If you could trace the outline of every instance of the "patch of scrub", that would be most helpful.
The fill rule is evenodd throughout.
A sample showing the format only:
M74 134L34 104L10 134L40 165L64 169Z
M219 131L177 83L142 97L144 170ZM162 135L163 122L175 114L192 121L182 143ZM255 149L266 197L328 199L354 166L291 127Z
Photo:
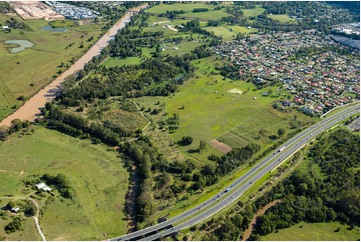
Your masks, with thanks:
M34 43L31 42L27 40L7 40L6 39L5 44L14 44L19 45L19 47L15 47L10 49L10 52L13 53L17 53L22 51L26 49L26 48L30 48L34 46Z
M52 27L48 25L46 26L45 26L41 29L43 30L53 32L60 32L62 33L67 31L69 29L65 28L52 28Z
M242 91L240 89L234 88L227 91L230 93L238 94L242 94Z

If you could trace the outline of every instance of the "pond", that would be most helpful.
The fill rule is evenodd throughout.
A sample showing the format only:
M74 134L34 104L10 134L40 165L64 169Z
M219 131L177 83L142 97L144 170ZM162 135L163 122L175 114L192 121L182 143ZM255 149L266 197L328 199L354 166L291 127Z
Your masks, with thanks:
M34 46L34 43L31 42L27 40L7 40L6 39L5 44L14 44L19 45L18 47L14 47L10 49L10 52L13 53L17 53L22 51L26 49L26 48L30 48Z
M41 29L44 30L52 32L59 32L57 33L61 32L62 33L67 31L67 28L51 28L53 27L46 25L48 26L45 26Z

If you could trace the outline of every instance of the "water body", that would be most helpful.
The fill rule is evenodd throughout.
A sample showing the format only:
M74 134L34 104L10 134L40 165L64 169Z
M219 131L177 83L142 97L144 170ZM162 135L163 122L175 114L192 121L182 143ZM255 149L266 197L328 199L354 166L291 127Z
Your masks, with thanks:
M54 32L63 33L67 31L69 29L65 28L52 28L51 26L47 25L48 26L44 26L44 27L40 29L47 31Z
M10 52L13 53L17 53L22 51L26 49L26 48L30 48L34 46L34 43L31 42L27 40L7 40L6 39L5 44L15 44L20 46L18 47L11 48Z

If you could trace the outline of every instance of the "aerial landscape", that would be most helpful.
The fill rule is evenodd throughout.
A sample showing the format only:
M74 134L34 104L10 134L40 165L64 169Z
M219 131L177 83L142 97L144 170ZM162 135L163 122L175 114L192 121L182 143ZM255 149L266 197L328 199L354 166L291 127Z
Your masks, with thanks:
M81 241L120 240L215 241L356 241L360 239L360 1L76 1L0 1L0 241Z

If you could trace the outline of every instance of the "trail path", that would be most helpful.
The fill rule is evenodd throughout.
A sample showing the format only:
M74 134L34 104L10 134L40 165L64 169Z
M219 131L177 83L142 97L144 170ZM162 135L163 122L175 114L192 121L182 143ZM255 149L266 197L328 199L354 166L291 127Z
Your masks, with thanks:
M84 65L90 61L93 57L99 55L102 49L108 45L118 31L126 26L126 23L128 23L133 15L133 13L141 10L142 9L147 8L148 4L144 4L136 8L129 10L132 12L127 12L114 26L110 28L108 32L105 34L80 58L67 70L64 72L52 82L44 88L37 93L26 102L20 108L3 120L1 121L0 126L10 126L12 120L17 119L34 121L40 114L40 108L44 107L46 102L50 102L55 99L56 95L60 89L61 83L69 76L84 68Z
M255 214L249 225L249 226L245 232L244 232L242 241L246 241L250 236L253 229L253 227L256 223L256 221L257 217L262 216L267 210L268 209L277 204L283 202L280 200L274 200L263 207Z

